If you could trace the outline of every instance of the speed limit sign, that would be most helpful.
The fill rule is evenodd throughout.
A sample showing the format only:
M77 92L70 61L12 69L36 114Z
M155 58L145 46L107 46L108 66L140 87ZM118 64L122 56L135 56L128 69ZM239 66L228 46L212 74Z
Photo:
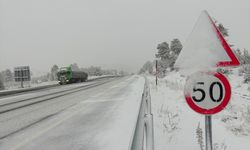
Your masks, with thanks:
M231 88L229 83L226 77L220 73L216 72L198 72L196 73L191 75L187 80L185 86L184 92L187 103L193 110L201 114L209 115L217 113L224 109L228 103L231 97Z

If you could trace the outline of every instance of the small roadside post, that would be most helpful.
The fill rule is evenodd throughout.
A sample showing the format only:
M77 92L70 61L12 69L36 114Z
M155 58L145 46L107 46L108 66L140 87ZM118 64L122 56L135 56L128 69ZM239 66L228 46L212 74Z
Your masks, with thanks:
M158 60L156 60L155 66L156 70L155 76L156 76L155 82L156 84L156 88L158 84Z
M222 67L239 66L240 64L238 60L230 47L209 15L207 11L203 11L200 16L196 24L176 61L175 67L187 72L187 79L184 88L184 95L188 106L196 112L205 116L205 124L206 150L213 150L212 127L212 115L213 115L221 111L226 107L230 100L231 96L231 87L229 82L226 77L222 74L216 71L217 67ZM195 53L197 57L193 57Z

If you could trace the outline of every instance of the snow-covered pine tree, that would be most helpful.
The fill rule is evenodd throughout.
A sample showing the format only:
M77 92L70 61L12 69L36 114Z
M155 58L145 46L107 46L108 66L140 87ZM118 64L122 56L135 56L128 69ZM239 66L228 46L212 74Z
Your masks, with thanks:
M169 68L169 61L168 63L170 56L170 51L169 44L167 42L163 42L159 44L158 45L157 47L158 51L156 55L155 54L156 58L160 58L160 60L158 62L158 68L157 68L159 72L160 76L165 76L166 70L168 66Z
M57 80L57 73L59 69L60 68L56 65L53 65L51 69L51 77L50 77L52 81L55 80Z
M166 42L161 42L163 43L158 44L157 49L158 49L158 53L156 54L156 58L160 58L162 60L166 60L168 58L170 51L169 44Z
M238 48L235 50L233 50L235 55L236 55L237 59L241 62L239 63L243 65L244 63L245 65L245 62L244 57L240 49Z
M178 56L181 51L183 47L179 39L176 38L171 41L171 45L170 48L172 52L173 50L174 54Z
M229 36L228 29L224 27L220 22L217 27L220 31L222 33L223 37L228 37Z
M172 58L171 62L172 61L170 65L171 69L174 65L174 64L178 57L183 47L179 39L176 38L172 40L171 43L170 50L171 48L172 54L171 60Z
M243 54L240 49L236 49L236 51L234 51L236 55L236 56L240 62L242 66L241 67L238 71L240 72L238 72L240 76L244 75L244 83L249 83L250 81L250 56L247 50L245 48L243 52Z
M242 71L244 75L244 81L242 82L246 83L250 83L250 64L247 64L242 67L243 70Z
M5 69L7 70L2 71L2 74L4 82L9 82L13 81L13 75L10 69Z
M248 50L244 49L243 54L244 63L246 64L250 64L250 56Z
M0 90L3 90L4 89L3 78L2 74L0 72Z

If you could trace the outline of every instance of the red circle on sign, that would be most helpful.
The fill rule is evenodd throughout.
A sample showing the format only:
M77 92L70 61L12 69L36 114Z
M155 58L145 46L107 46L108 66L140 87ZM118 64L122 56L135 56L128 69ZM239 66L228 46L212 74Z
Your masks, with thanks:
M220 73L216 72L208 72L207 74L213 75L213 76L217 78L223 83L225 90L225 94L224 98L221 103L217 106L213 108L209 109L205 109L198 106L194 103L192 97L191 98L190 94L185 94L185 98L188 104L192 109L198 113L207 115L211 115L219 112L225 108L229 102L229 101L231 97L231 87L229 82L225 76Z

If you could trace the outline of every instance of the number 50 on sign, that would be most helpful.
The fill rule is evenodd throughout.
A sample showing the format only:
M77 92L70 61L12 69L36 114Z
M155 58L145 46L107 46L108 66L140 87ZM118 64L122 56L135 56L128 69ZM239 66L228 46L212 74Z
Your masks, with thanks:
M214 114L219 112L225 108L229 101L231 96L231 88L229 83L225 76L217 72L200 72L193 74L187 79L184 92L186 100L189 106L195 111L201 114L209 115Z

